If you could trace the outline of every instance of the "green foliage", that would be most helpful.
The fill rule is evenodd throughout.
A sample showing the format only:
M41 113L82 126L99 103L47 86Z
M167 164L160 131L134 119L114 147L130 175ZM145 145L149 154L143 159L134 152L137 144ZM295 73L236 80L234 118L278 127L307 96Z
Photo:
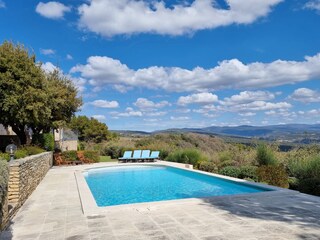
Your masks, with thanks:
M198 164L198 169L203 171L215 173L218 171L218 168L214 162L208 161L203 161Z
M8 161L10 160L10 156L9 153L4 153L0 152L0 160L1 158Z
M221 162L232 161L233 156L232 156L231 152L227 151L222 151L224 152L219 153L219 161Z
M257 153L256 158L259 165L260 166L271 165L275 165L277 164L277 160L273 152L268 146L264 144L260 144L257 148Z
M225 160L227 161L220 162L218 165L219 169L229 166L234 166L238 163L232 160Z
M117 158L122 157L125 150L125 148L124 147L112 145L113 146L109 146L105 147L103 151L102 150L102 155L109 156L112 158L110 159L119 159Z
M41 148L37 146L33 146L29 145L31 146L25 146L20 150L25 151L28 156L33 155L39 154L44 152L46 151Z
M44 133L42 134L36 134L34 135L32 140L34 144L38 145L44 149L48 150L49 151L53 151L54 149L54 135L51 133Z
M297 184L293 186L298 190L305 193L316 195L320 195L320 156L316 155L316 156L298 160L299 159L293 159L289 162L288 166L290 174L297 179L296 183Z
M257 167L255 166L241 166L240 169L240 173L238 177L242 179L246 179L246 180L250 179L254 181L257 181L258 180L257 171Z
M84 150L83 154L85 158L93 162L99 162L99 153L96 151L87 151L89 150L85 151Z
M8 187L9 173L9 169L6 161L0 158L0 219L2 219L2 212L3 204L5 200L6 194L7 196Z
M18 149L14 154L14 158L17 159L24 158L28 156L29 156L27 151L24 149Z
M318 178L309 178L305 179L299 180L297 190L301 192L318 196L320 196L320 179Z
M43 130L47 130L68 121L81 104L81 100L77 96L77 90L74 86L71 80L66 79L60 72L56 71L52 73L48 74L42 70L40 65L36 63L36 59L34 55L30 55L27 49L22 45L18 44L16 45L10 42L4 42L0 47L0 109L1 107L0 122L5 126L10 125L18 136L22 144L26 143L25 127L27 126L33 129L33 133L38 133Z
M260 166L257 170L258 179L260 182L264 182L269 184L272 185L280 187L287 188L289 187L288 179L288 175L282 165L265 165L264 166Z
M204 156L197 150L195 149L186 149L184 150L179 150L172 153L168 155L169 156L165 159L168 161L181 163L185 163L195 165L197 165L198 162L202 160L205 160Z
M232 166L228 166L226 167L225 167L219 170L219 174L220 174L232 177L237 178L239 177L241 172L239 167Z
M70 151L65 151L61 153L62 158L66 161L76 161L78 159L77 155L77 151L72 150Z
M76 130L78 132L79 136L79 140L84 141L92 141L96 143L99 143L103 141L111 138L114 137L114 134L111 134L108 130L107 124L99 122L98 120L93 118L89 118L85 116L79 116L77 117L73 117L69 126L72 130Z

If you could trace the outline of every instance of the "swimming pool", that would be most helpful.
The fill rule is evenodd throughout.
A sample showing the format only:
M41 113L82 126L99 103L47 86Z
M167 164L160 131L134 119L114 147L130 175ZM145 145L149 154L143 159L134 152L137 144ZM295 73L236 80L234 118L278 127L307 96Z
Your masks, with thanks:
M229 195L270 191L270 189L262 188L203 174L196 172L165 166L131 165L133 166L124 166L108 167L89 170L83 173L90 190L96 202L99 207L126 204L158 201L178 199L195 198L201 198L215 196Z

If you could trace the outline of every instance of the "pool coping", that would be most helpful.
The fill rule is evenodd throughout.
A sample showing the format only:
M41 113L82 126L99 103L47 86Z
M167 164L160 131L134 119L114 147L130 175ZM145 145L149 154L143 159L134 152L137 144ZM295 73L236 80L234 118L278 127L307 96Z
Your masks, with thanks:
M188 203L202 203L205 201L220 201L224 199L229 199L231 198L235 200L239 198L253 196L268 196L281 194L282 195L295 195L300 193L297 191L291 190L260 183L251 182L245 180L212 173L196 170L191 167L184 164L180 164L163 161L156 161L158 162L146 163L118 163L97 167L90 167L80 170L76 170L74 173L83 213L87 216L113 211L125 210L144 211L150 211L155 208L165 205ZM217 177L222 179L239 183L258 188L269 190L269 191L253 193L218 196L214 196L199 198L195 198L179 199L159 201L139 203L126 204L111 206L99 207L96 202L86 181L83 173L91 169L120 166L134 166L132 165L163 166L167 166L177 168L210 176Z

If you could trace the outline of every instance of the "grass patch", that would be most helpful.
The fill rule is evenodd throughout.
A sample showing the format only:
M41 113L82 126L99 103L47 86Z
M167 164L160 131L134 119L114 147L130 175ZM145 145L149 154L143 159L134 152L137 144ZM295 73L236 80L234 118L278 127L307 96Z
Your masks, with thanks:
M115 159L111 159L111 157L109 156L100 156L99 162L117 162L117 160Z

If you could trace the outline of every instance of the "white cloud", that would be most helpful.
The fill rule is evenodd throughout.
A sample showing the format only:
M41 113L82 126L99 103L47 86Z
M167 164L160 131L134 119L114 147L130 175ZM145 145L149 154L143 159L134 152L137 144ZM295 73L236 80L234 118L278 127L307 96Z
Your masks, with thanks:
M245 64L236 59L222 61L217 66L210 69L204 69L200 67L189 70L176 67L160 67L156 66L135 70L131 69L126 65L117 60L108 57L94 56L89 57L86 65L77 65L70 70L71 73L75 73L80 72L82 77L88 79L91 85L98 89L110 86L121 86L126 89L130 88L141 87L152 89L162 89L171 92L179 92L198 91L203 92L228 88L237 89L258 89L296 83L320 78L320 53L311 57L305 57L305 61L289 61L279 60L269 63L263 63L257 62Z
M92 104L92 105L96 107L103 108L117 108L119 107L119 103L116 101L112 101L100 100L96 100L90 103Z
M41 66L42 69L47 73L53 72L55 70L59 70L59 68L50 62L45 62L47 63L42 63Z
M298 90L297 88L289 98L293 99L294 100L306 103L316 102L320 102L320 92L316 91L306 88L299 88Z
M183 121L191 119L190 118L186 116L177 117L171 116L170 119L174 121Z
M312 1L308 1L304 6L304 8L305 8L318 11L320 12L320 0L310 0Z
M113 112L110 114L116 117L142 117L143 115L144 114L140 111L135 111L133 108L129 107L127 108L126 108L125 112L120 113L118 112Z
M51 55L55 54L55 50L51 49L40 49L40 53L44 55Z
M94 115L91 117L101 121L106 120L106 117L103 115Z
M86 79L82 78L81 77L77 78L70 76L68 76L69 78L73 83L81 94L83 92L87 89L86 88L85 86L87 82Z
M218 100L218 96L214 94L205 92L201 93L198 93L186 96L183 96L179 97L177 104L183 106L190 104L195 104L193 103L202 104L207 104L215 102L219 101Z
M277 109L288 109L292 107L292 105L286 102L276 102L276 103L261 101L254 101L249 103L232 106L233 107L230 106L228 110L230 111L237 112L259 111L265 111Z
M4 1L0 0L0 8L6 8L6 5Z
M167 114L167 112L165 111L154 111L156 112L151 112L143 113L147 116L155 117L162 116L163 116Z
M275 96L274 94L267 91L243 91L244 92L240 92L238 95L234 95L229 98L225 98L223 102L222 100L221 103L224 105L228 105L243 104L255 101L262 101L271 100L275 98Z
M52 1L45 3L41 2L40 1L36 7L36 12L42 16L47 18L54 19L60 19L64 17L64 14L71 11L71 8L61 3L53 1Z
M136 106L140 109L146 111L155 110L159 108L162 108L166 106L168 106L171 104L167 101L162 101L158 103L156 103L145 98L138 98L134 104Z
M239 113L240 116L247 117L255 116L257 114L252 112L251 112L248 112L244 113Z
M273 7L283 0L245 0L241 1L237 0L227 0L228 9L221 9L216 2L212 0L196 0L189 4L185 1L182 3L169 7L165 5L165 1L129 0L89 0L88 2L81 5L78 9L80 16L79 24L81 28L87 29L100 35L109 37L120 34L151 33L170 35L179 35L188 34L199 30L210 29L235 24L249 24L254 22L258 19L267 15Z
M72 55L68 54L66 56L67 61L68 60L72 60L73 59Z

